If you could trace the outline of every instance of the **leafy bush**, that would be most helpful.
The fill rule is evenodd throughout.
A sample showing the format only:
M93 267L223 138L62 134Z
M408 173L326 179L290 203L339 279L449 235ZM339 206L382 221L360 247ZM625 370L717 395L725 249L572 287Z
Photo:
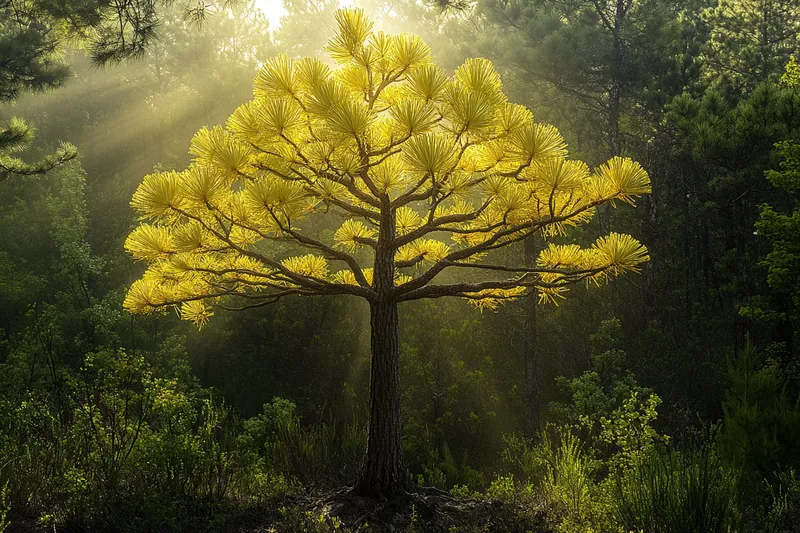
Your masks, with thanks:
M608 523L606 496L602 485L597 482L602 464L587 453L585 442L573 433L572 427L556 426L543 431L536 442L512 435L504 436L506 447L503 453L504 460L525 483L517 485L517 490L531 495L538 492L545 500L558 531L570 532L596 530Z
M561 387L569 396L569 402L553 402L549 408L561 425L575 427L587 446L586 452L609 468L625 468L640 454L646 451L655 443L667 440L664 436L658 434L652 426L658 415L656 409L661 403L659 396L649 389L641 386L626 366L626 353L619 348L621 341L621 323L617 318L603 322L597 332L591 336L594 352L591 369L574 379L561 378L557 380Z
M516 499L517 493L517 489L513 475L506 475L504 476L499 476L494 480L491 483L488 489L486 490L485 495L490 498L500 499L508 501L512 501Z
M264 405L262 413L244 422L244 430L238 438L239 447L256 457L262 469L304 486L319 487L329 487L352 481L355 477L366 445L366 427L356 420L339 424L328 418L304 427L296 413L295 403L276 397L272 402Z
M202 391L171 378L160 377L142 356L119 351L105 350L89 354L77 375L65 374L65 385L56 399L43 395L31 395L21 403L3 402L0 417L6 430L0 440L0 463L7 466L0 474L6 479L12 496L11 507L17 514L37 517L46 522L88 524L111 528L124 523L129 530L158 528L177 530L197 521L205 522L220 512L229 500L253 488L247 484L256 477L250 464L234 445L238 424L227 408Z

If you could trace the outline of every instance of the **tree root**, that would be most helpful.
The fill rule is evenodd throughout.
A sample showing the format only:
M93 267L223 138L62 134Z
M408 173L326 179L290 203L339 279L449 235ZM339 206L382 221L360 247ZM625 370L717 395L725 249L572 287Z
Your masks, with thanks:
M345 488L313 498L309 497L306 508L327 521L333 529L338 521L345 530L369 532L391 532L448 533L454 530L460 533L475 532L545 533L551 531L547 526L546 514L543 509L531 509L497 499L461 498L439 489L428 487L416 487L393 499L379 499L356 496L350 488Z

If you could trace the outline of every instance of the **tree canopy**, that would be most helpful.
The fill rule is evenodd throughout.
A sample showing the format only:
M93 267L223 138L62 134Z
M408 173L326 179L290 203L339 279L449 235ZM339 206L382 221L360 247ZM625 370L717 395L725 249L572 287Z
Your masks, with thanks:
M583 162L568 159L565 143L554 127L534 122L531 112L506 100L499 76L487 59L469 59L450 77L431 62L429 47L410 33L392 36L372 31L372 23L360 9L337 11L338 31L325 50L339 66L333 70L317 59L272 58L261 69L254 83L254 99L233 112L225 127L203 128L193 139L190 151L196 157L186 171L149 174L135 193L132 204L144 220L129 236L125 247L135 258L149 262L143 278L132 285L124 306L142 314L180 304L181 317L204 325L215 308L234 309L269 303L288 295L350 294L370 300L376 298L375 266L383 251L394 259L387 285L396 301L458 295L489 309L534 287L545 301L564 295L567 284L582 280L599 282L648 260L646 249L630 236L611 233L588 247L551 243L531 266L510 267L491 263L490 252L539 232L552 236L563 234L569 227L586 223L599 205L616 200L631 202L633 197L649 191L649 176L635 161L616 157L592 172ZM345 218L331 240L313 235L308 219L322 213ZM454 268L483 271L485 278L441 283L437 275ZM313 252L295 256L297 247ZM241 306L223 298L239 297Z

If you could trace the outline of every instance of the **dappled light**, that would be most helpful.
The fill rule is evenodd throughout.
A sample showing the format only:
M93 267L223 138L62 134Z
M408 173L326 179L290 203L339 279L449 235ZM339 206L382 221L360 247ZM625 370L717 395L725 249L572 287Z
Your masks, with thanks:
M800 206L800 6L793 0L592 1L488 0L146 0L106 1L8 0L0 13L0 532L293 532L772 533L797 531L800 520Z

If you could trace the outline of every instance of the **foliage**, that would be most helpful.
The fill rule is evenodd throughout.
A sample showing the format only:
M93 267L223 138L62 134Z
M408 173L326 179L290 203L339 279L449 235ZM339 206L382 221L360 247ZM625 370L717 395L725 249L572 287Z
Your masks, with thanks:
M204 391L181 384L177 378L156 377L160 372L145 362L143 357L108 351L88 355L79 374L70 377L64 400L72 409L67 418L59 417L58 406L45 398L32 397L17 405L5 402L1 414L5 430L0 446L0 458L6 466L2 475L9 480L12 507L19 516L33 515L52 523L71 523L152 531L153 526L177 531L205 521L223 519L236 500L253 505L300 490L296 481L304 472L318 480L322 474L315 469L321 465L337 465L333 452L337 444L322 440L331 434L328 426L299 429L290 402L278 399L266 408L266 414L246 421L243 428L228 408ZM360 453L364 434L358 433L355 444ZM302 462L315 459L302 470Z
M35 163L28 163L13 155L19 152L23 152L30 147L33 141L33 129L20 119L12 118L10 122L4 129L0 130L0 181L12 176L23 176L42 175L56 167L73 159L77 156L77 149L70 144L65 143L55 152Z
M772 250L762 259L762 264L767 270L767 283L780 297L771 310L780 314L778 321L791 321L795 332L800 326L800 317L797 310L800 309L800 293L798 289L799 280L796 275L800 268L800 212L797 208L797 196L800 191L800 146L794 141L785 141L777 145L777 154L781 158L780 169L767 171L767 179L776 187L788 193L792 199L792 214L785 214L766 204L761 206L760 218L755 226L758 233L768 240Z
M299 487L331 488L354 480L366 441L365 425L356 420L338 424L332 419L322 419L312 425L302 426L295 410L296 406L292 402L276 397L271 403L265 404L262 413L245 421L243 431L237 438L240 447L254 454L260 462L262 470L282 476L288 480L296 480Z
M431 434L423 435L412 435L411 438L418 437L428 437L425 448L414 450L416 459L412 465L417 462L421 463L417 468L421 469L422 473L418 474L417 479L420 485L442 488L453 488L460 487L468 492L470 487L476 488L484 485L484 477L482 473L469 465L467 461L469 455L465 453L458 459L454 456L447 441L441 444L441 449L435 448L437 439L432 438Z
M642 456L628 469L617 473L610 484L614 513L621 526L627 531L640 531L648 533L695 532L720 533L733 530L735 518L736 475L720 459L710 446L703 446L699 449L683 452L675 450L661 451L652 450Z
M564 525L566 530L584 526L591 523L594 497L592 493L593 483L593 462L584 452L582 442L569 432L560 432L559 441L555 446L551 446L552 454L548 459L543 489L547 497L558 506L563 508L568 517Z
M797 53L800 43L797 36L800 31L800 8L790 0L721 0L703 14L711 30L711 36L706 49L708 72L711 76L720 77L736 85L752 86L759 82L774 81L785 66L790 56Z
M610 462L611 467L624 469L629 468L634 460L664 438L651 426L657 417L656 409L662 400L651 390L640 385L626 366L626 353L620 349L621 323L615 318L602 323L600 329L591 338L595 352L592 358L592 368L578 377L571 379L559 378L560 385L571 397L569 403L552 403L551 409L556 418L563 423L576 427L590 447L589 453L596 458Z
M281 19L280 24L274 35L278 48L289 57L316 57L325 61L325 45L334 34L336 30L334 14L341 4L336 0L284 0L287 13Z
M506 435L503 459L517 477L541 491L554 511L559 530L568 531L613 530L617 525L624 526L615 519L613 484L652 455L660 455L658 444L668 440L653 428L660 399L654 392L641 386L625 365L625 352L620 349L621 323L612 318L602 323L598 331L591 337L593 346L592 369L571 380L562 378L558 381L571 398L569 402L551 404L551 410L560 423L541 433L535 443L514 435Z
M773 500L766 519L766 526L765 530L771 533L783 532L794 533L798 530L798 514L800 511L800 487L794 469L787 472L782 472L782 477L777 493L773 496Z
M500 447L496 431L497 426L508 427L515 422L514 414L503 402L503 391L513 387L514 358L496 356L495 345L503 342L501 325L506 318L495 314L473 315L455 319L465 309L461 301L418 301L408 306L408 318L401 323L401 370L403 377L403 414L404 446L409 468L413 474L421 474L427 484L447 489L457 484L469 486L472 491L481 489L487 480L483 473L494 468Z
M142 0L110 3L102 0L88 0L77 4L46 0L9 0L0 5L0 104L14 103L25 91L40 91L61 87L69 77L69 70L63 58L67 42L79 42L88 49L94 62L99 65L143 56L157 36L164 12L173 3L165 1ZM77 151L73 145L65 142L53 153L34 163L27 163L13 154L29 149L33 136L33 129L20 119L12 118L8 125L0 129L0 180L15 175L40 175L76 157ZM221 11L224 17L228 0L217 4L179 4L185 15L199 21L205 18L206 13Z
M501 58L498 62L508 68L516 97L523 101L533 100L538 112L570 129L579 142L578 150L593 159L626 152L653 131L646 109L660 109L668 95L676 93L697 68L682 48L692 46L687 37L690 21L679 6L651 0L638 0L623 2L542 2L531 0L516 2L485 0L478 3L478 10L491 25L481 33L471 52ZM603 141L599 146L592 146L579 141L585 137ZM555 106L541 106L544 101L557 101ZM635 136L626 136L622 130L638 132Z
M669 209L662 219L664 225L653 229L654 242L661 256L674 258L652 271L653 294L670 294L671 304L651 307L644 325L653 332L636 350L642 355L637 363L640 378L654 384L657 379L662 397L680 397L685 404L678 427L693 423L696 411L708 420L716 420L720 415L726 357L732 352L741 350L749 333L757 343L785 342L790 333L774 321L763 320L748 311L772 299L759 262L764 252L764 242L753 230L761 204L785 201L764 177L764 171L772 166L775 143L795 135L798 130L797 94L789 88L764 82L745 94L725 92L724 88L707 90L701 97L686 94L673 100L666 110L667 127L659 142L660 196L652 209ZM659 351L647 351L647 345L661 345L672 354L666 357ZM681 180L668 180L669 175L682 175Z
M567 284L586 279L601 281L647 261L646 250L630 236L614 234L598 239L591 248L550 245L540 256L536 270L517 269L518 278L462 284L429 285L437 274L454 266L481 269L470 261L537 231L559 234L567 227L586 222L596 206L618 199L626 201L649 190L647 174L629 159L614 158L591 174L583 163L565 160L565 145L553 127L535 124L525 108L506 103L498 75L487 60L469 60L449 79L430 62L430 50L417 38L406 35L391 38L371 32L372 24L360 10L338 11L339 33L328 43L328 55L343 66L335 71L311 58L294 62L283 56L268 61L255 81L255 99L232 114L226 128L202 129L194 138L191 149L196 161L183 173L167 172L147 176L131 202L145 221L129 235L125 248L137 259L150 263L145 276L131 287L125 305L129 311L147 314L175 305L182 317L203 326L212 315L214 307L241 309L219 301L224 297L240 297L244 307L272 302L287 295L349 294L375 300L382 282L398 301L429 297L460 296L488 309L520 295L526 287L536 287L544 301L563 295ZM354 218L344 222L329 245L315 238L302 224L303 218L329 209ZM263 252L258 243L287 240L325 255L294 255L278 246ZM351 252L363 249L375 251L374 267L363 267ZM451 234L453 245L429 237L434 232ZM416 276L399 270L431 265ZM429 200L427 212L419 213L414 205ZM332 272L327 257L346 268Z
M74 5L45 0L30 2L14 0L3 4L0 14L0 49L3 55L3 85L0 96L14 98L20 89L39 89L60 84L67 76L62 64L58 61L64 42L73 39L80 39L90 51L94 60L100 64L120 61L142 55L157 37L162 12L170 3L161 1L142 1L112 4L97 0L92 0ZM180 4L185 16L200 21L207 15L225 7L227 3L196 5L187 2Z
M572 428L552 426L540 434L536 443L513 435L504 436L506 447L503 452L503 458L519 483L516 488L516 498L526 498L529 502L535 500L530 494L538 494L546 501L551 521L558 531L604 531L613 526L608 499L606 483L603 476L604 464L593 457L586 442L572 432Z
M719 439L721 450L733 463L742 469L743 482L742 487L746 494L752 494L764 482L775 484L780 473L786 472L795 467L800 459L800 450L797 445L800 420L800 407L787 388L787 378L775 360L761 361L755 346L747 345L740 355L729 363L730 386L723 405L725 410L724 427Z
M1 455L8 463L7 474L11 484L12 508L23 515L32 514L48 521L118 525L147 529L158 523L178 530L187 521L199 519L220 505L232 490L234 475L247 477L246 463L239 462L232 446L227 410L210 399L202 399L174 379L157 378L142 358L121 352L104 351L88 355L79 375L67 376L69 386L62 392L61 405L52 403L45 397L32 397L16 405L5 403L3 415L6 432ZM66 405L70 412L59 412Z

